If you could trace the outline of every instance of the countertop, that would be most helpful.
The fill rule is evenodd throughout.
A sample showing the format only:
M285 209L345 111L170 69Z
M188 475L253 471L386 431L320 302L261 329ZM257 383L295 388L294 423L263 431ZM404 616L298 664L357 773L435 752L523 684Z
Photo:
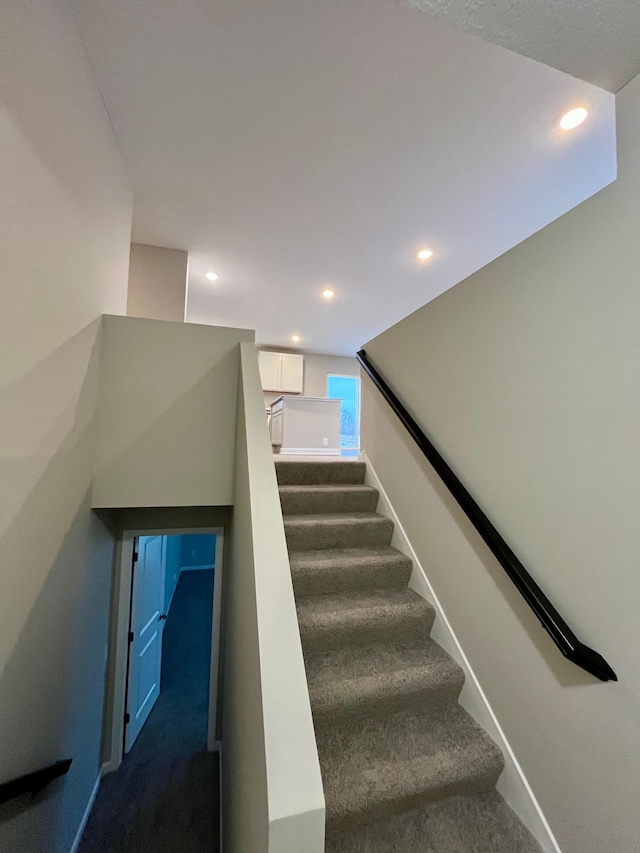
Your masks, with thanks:
M307 401L341 403L341 399L322 397L314 397L291 394L287 394L279 396L270 403L271 407L283 400L288 399Z

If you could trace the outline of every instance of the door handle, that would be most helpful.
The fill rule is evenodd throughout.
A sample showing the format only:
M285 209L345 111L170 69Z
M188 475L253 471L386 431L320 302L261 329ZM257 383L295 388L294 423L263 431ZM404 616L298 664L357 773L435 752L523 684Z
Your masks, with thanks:
M166 620L168 614L166 613L161 613L159 616L159 620Z

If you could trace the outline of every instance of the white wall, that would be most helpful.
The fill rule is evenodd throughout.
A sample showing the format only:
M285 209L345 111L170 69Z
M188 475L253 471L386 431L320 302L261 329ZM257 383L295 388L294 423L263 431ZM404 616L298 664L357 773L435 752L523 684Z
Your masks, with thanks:
M188 252L181 250L131 243L127 304L127 315L137 317L180 322L184 321L185 311L188 268Z
M601 683L564 659L367 379L363 381L363 444L376 469L564 853L629 853L638 849L640 785L640 576L637 563L640 550L640 454L638 450L640 335L640 77L618 95L619 179L606 189L366 345L367 352L406 403L580 638L601 653L618 673L619 683Z
M226 605L222 776L224 848L227 853L324 853L324 798L274 466L262 403L257 354L252 344L241 344L241 366L237 429L235 497L232 537L232 562L226 585Z
M93 490L93 507L188 506L218 506L232 504L239 341L254 340L254 331L123 317L105 317L95 483Z
M3 808L0 826L0 849L16 852L68 853L99 771L104 682L104 656L108 625L112 540L103 524L89 512L93 438L99 374L99 315L125 311L132 201L129 183L80 40L65 0L5 0L2 5L0 66L0 466L0 781L8 780L64 757L74 758L69 774L35 802L17 802Z
M338 356L304 353L303 396L327 397L327 373L359 376L359 366L356 358ZM272 392L264 392L265 407L269 405L280 394Z

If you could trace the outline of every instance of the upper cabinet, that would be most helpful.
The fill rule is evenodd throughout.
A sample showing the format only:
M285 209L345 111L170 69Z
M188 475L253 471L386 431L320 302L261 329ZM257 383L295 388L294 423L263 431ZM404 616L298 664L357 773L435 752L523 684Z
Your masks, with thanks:
M261 380L263 390L268 391L280 390L282 370L282 353L267 352L259 351L258 355Z
M284 392L295 393L303 393L303 355L284 353L281 356L282 360L281 365L281 381L280 390Z
M259 351L259 364L262 386L264 391L276 391L288 393L303 393L303 372L304 360L302 355L291 353L280 353Z

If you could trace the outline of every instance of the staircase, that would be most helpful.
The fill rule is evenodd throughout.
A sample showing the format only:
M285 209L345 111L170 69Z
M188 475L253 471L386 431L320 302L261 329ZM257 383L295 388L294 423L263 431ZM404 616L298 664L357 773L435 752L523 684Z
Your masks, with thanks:
M376 512L378 492L364 483L365 463L352 461L308 462L277 460L276 467L326 802L326 853L540 853L539 846L494 789L504 761L498 748L456 701L465 679L460 668L429 636L435 614L431 605L407 588L412 566L410 559L390 546L394 523Z

